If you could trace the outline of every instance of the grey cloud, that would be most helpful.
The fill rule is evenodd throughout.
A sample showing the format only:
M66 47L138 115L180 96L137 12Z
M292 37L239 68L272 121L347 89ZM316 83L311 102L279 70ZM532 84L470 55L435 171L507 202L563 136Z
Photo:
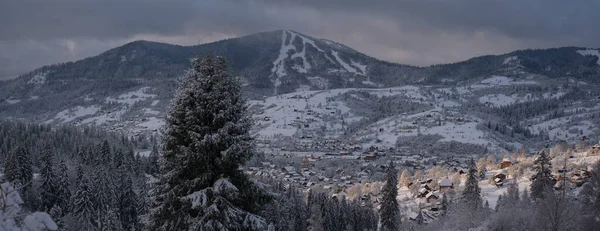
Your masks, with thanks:
M74 60L93 55L136 39L142 39L187 45L202 43L264 31L280 29L291 29L318 37L331 39L345 44L369 55L385 60L414 65L426 65L459 61L478 55L503 53L518 49L572 46L600 47L600 31L596 29L600 20L600 2L588 1L531 0L527 1L481 1L477 0L457 1L331 0L257 0L253 1L231 0L207 0L203 1L183 0L162 1L158 0L79 0L33 1L7 0L0 3L0 77L22 73L41 65Z

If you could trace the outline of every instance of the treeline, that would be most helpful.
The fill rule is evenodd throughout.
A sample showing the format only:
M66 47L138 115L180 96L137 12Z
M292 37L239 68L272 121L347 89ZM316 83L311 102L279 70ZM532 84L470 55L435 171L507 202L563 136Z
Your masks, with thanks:
M50 145L53 149L54 155L60 158L73 158L81 147L96 145L105 140L118 149L126 150L139 149L148 149L157 143L157 137L153 135L142 135L132 138L120 133L108 132L98 127L94 126L77 127L66 125L59 125L57 126L36 124L5 120L0 120L0 160L3 165L8 153L19 146L26 147L31 153L32 159L37 160L44 147ZM36 160L33 164L37 164Z
M378 216L373 207L370 201L364 202L357 200L351 201L342 196L331 195L322 189L316 188L309 190L307 195L292 187L287 187L280 182L275 182L271 181L272 186L271 190L274 196L272 201L266 205L261 215L267 220L269 230L286 230L295 231L312 230L334 231L339 230L377 230Z
M2 121L0 125L0 152L3 157L3 181L8 181L16 188L24 201L23 205L26 211L39 211L48 213L58 225L59 230L142 230L141 219L148 209L147 179L158 171L158 152L155 147L149 157L135 155L134 149L148 145L153 146L153 138L131 139L120 134L105 132L95 127L78 128L67 126L52 127L47 125L37 125L18 122Z

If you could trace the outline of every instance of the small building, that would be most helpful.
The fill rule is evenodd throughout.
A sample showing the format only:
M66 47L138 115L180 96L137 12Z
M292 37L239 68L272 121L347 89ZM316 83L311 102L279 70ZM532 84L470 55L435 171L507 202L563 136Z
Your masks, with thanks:
M500 168L502 169L512 166L514 164L514 160L513 160L509 158L504 158L500 163Z
M373 161L377 159L377 156L376 155L372 155L368 154L370 155L364 155L363 158L364 161Z
M498 179L497 178L502 180L503 181L507 178L506 174L501 172L501 173L494 174L493 177L494 179Z
M453 188L453 184L451 180L447 178L444 178L446 179L442 179L439 183L439 186L440 190L444 190L451 189Z
M502 180L499 178L495 178L494 180L494 184L498 187L504 186L503 185L503 180Z
M438 200L441 196L439 192L429 192L425 197L427 203L433 203L438 201Z
M589 154L596 155L600 155L600 144L595 144L595 145L591 147L591 153Z

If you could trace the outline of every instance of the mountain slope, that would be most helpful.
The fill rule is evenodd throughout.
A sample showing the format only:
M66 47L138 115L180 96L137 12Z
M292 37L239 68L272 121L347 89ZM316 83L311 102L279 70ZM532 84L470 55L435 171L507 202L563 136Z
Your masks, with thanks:
M530 143L540 142L544 136L553 139L573 139L583 134L590 136L598 134L595 124L596 100L600 93L597 86L600 70L599 49L569 47L550 49L517 51L506 54L477 57L462 62L426 67L414 67L377 60L336 42L316 38L289 30L266 32L194 46L181 46L145 41L136 41L80 61L42 67L11 81L0 82L0 117L46 123L99 124L109 129L135 133L159 129L166 108L178 84L178 79L189 65L189 59L210 52L227 57L233 71L242 78L244 89L257 113L256 134L268 140L274 136L295 137L317 136L323 138L354 138L369 144L393 145L405 135L417 134L416 128L426 122L427 127L417 133L427 135L442 134L434 140L464 142L496 149L506 148L508 143L517 142L515 135ZM450 123L453 127L441 126L435 129L436 118L448 117L449 113L439 114L450 110L453 119L469 118L469 122ZM319 117L305 114L308 108L319 108ZM453 135L466 125L470 135ZM586 108L586 114L573 119L582 110ZM312 129L324 127L327 131L318 132ZM496 129L490 129L486 122L495 124ZM292 108L288 104L302 104L305 105ZM536 113L522 111L536 108ZM571 123L560 119L579 121ZM310 129L299 129L302 125Z

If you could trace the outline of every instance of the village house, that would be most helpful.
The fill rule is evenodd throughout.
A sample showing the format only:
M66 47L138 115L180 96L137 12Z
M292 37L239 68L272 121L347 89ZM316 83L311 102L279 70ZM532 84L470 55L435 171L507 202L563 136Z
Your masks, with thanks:
M591 147L591 151L590 154L593 155L600 155L600 144L595 144L595 145Z
M429 192L425 197L427 203L434 203L438 201L441 197L441 194L439 192L435 191L436 192Z
M449 180L446 176L446 178L441 180L438 185L439 185L440 190L445 191L443 190L453 189L453 184L450 179Z
M501 187L506 179L506 174L502 173L496 173L498 174L494 174L492 178L493 178L494 183L497 187Z
M513 165L515 161L510 158L504 158L500 163L500 169L503 169L509 167Z

